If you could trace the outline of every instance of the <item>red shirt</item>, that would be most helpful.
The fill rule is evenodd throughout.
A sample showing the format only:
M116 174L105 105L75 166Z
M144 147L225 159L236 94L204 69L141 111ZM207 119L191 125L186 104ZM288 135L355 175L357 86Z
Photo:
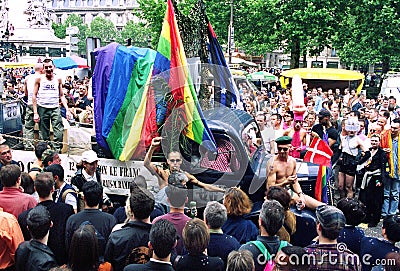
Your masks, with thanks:
M33 208L38 204L34 197L28 194L22 192L19 188L13 187L3 187L3 191L0 191L0 207L6 212L13 214L17 219L19 214L26 210Z

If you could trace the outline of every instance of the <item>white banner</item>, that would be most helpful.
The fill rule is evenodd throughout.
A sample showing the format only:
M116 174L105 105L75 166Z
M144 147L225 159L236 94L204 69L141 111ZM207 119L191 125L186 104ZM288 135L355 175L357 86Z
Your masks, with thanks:
M130 183L136 176L141 175L147 180L148 188L151 191L157 191L158 189L157 178L150 173L144 166L143 161L133 161L123 162L116 160L99 158L98 166L101 172L102 184L104 188L104 192L108 194L129 195L129 189ZM76 166L81 160L81 156L75 155L60 154L61 162L65 172L65 180L69 183L72 176L74 176L77 170ZM13 160L17 161L21 166L22 171L28 172L33 163L36 159L34 152L27 151L13 150Z

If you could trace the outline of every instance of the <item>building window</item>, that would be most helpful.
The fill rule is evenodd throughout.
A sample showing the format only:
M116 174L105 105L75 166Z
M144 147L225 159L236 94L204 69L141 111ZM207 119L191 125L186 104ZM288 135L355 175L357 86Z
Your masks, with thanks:
M335 48L332 48L331 51L331 57L337 57L337 52Z
M85 24L85 14L79 14L83 21Z
M57 4L58 0L53 0L52 3L52 7L56 8L57 6Z
M119 0L112 0L112 5L114 6L118 6L118 4Z
M311 63L311 67L314 68L323 68L323 61L312 61Z
M62 15L60 14L55 15L57 16L57 24L61 24L62 22Z
M334 68L338 69L339 63L337 62L332 61L328 61L327 64L326 68Z
M69 7L69 0L64 0L64 7Z
M93 6L93 0L87 0L87 6Z
M100 0L99 3L100 6L105 6L106 2L106 0Z
M76 0L75 2L75 6L78 7L82 6L82 0Z

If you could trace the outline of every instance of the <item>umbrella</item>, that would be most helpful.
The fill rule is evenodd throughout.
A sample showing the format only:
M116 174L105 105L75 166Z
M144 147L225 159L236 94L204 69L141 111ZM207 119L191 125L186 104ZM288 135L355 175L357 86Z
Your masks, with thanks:
M87 66L87 60L83 58L73 55L71 55L73 56L60 58L53 60L55 67L60 69L65 70L76 68L89 68L89 66Z
M255 80L270 81L276 81L277 79L278 78L274 75L270 73L263 71L258 71L260 72L255 72L247 75L247 78L251 80Z

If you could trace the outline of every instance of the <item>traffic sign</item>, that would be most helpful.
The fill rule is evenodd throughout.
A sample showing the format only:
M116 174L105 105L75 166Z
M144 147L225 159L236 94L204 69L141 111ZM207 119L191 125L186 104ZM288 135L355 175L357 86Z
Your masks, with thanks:
M79 40L79 38L77 37L72 37L70 38L70 42L73 46L74 45L78 44Z
M66 34L69 35L74 35L79 33L79 28L76 26L69 26L71 27L67 27L66 30Z

